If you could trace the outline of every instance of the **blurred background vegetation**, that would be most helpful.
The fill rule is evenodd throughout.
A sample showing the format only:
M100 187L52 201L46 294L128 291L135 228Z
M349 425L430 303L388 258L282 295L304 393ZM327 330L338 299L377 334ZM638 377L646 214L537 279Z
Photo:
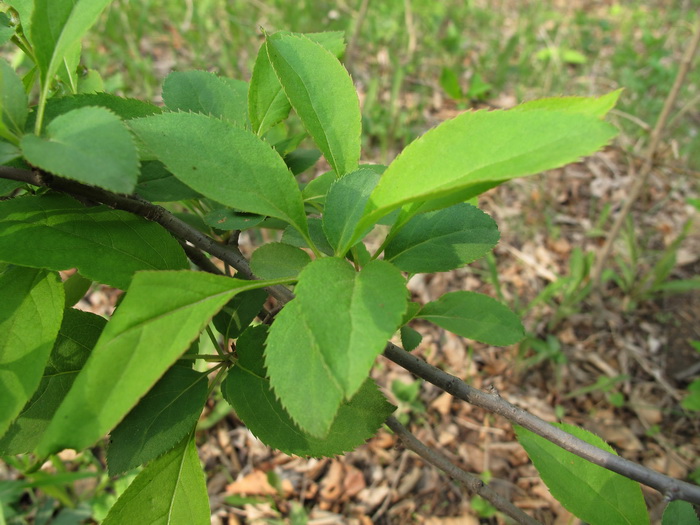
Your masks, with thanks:
M697 0L663 1L528 1L426 0L344 1L300 0L296 2L229 0L141 1L115 0L84 47L84 63L104 75L106 91L157 101L163 77L171 70L202 69L247 81L263 34L281 29L301 32L344 31L350 45L344 62L353 75L364 102L363 111L366 140L387 158L439 120L435 113L442 108L442 98L449 98L461 108L485 101L507 106L532 98L557 95L597 95L623 86L626 90L617 109L635 118L620 118L620 125L633 143L652 125L672 84L680 58L700 6ZM687 122L688 110L670 126L677 136L693 139L683 141L682 156L698 149L697 122ZM693 72L681 99L690 108L697 105L699 71ZM699 153L691 155L695 170L700 162Z

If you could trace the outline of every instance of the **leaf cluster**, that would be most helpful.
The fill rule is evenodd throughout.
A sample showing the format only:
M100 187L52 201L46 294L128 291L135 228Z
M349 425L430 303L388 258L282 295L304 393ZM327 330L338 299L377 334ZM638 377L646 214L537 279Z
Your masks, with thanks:
M303 456L330 456L349 451L371 437L394 410L370 375L375 360L396 333L410 349L420 344L420 335L409 325L415 320L431 323L466 338L494 345L511 345L524 337L519 318L495 299L466 290L449 293L427 304L412 303L406 284L411 275L458 269L491 252L500 237L494 220L467 201L505 181L560 166L596 151L611 140L616 131L602 119L618 98L617 92L598 98L544 99L504 111L469 111L434 128L411 144L389 166L361 165L362 117L352 80L339 59L345 50L342 33L297 34L283 31L265 36L249 83L201 71L171 73L163 83L163 107L102 93L83 94L75 77L82 37L109 1L37 0L11 3L20 19L11 38L34 60L34 69L21 79L5 61L0 61L0 150L5 165L38 173L40 185L57 188L51 181L70 181L76 193L4 185L0 216L0 454L36 453L40 459L68 448L83 450L110 433L107 461L112 475L147 465L109 513L104 523L145 522L167 514L167 523L208 523L205 483L194 444L194 428L208 396L216 387L250 430L264 442L287 453ZM276 241L260 246L247 263L233 277L199 250L234 255L240 230L265 229ZM75 303L92 283L108 284L126 292L109 320L74 309ZM322 155L331 170L309 182L302 176ZM217 355L200 354L197 342L207 332L217 343ZM289 136L286 121L294 111L306 133ZM76 268L78 277L61 283L57 271ZM38 104L30 107L27 94L38 83ZM132 213L111 207L122 201L133 204ZM57 81L70 88L62 96L54 95ZM196 232L198 243L176 232Z

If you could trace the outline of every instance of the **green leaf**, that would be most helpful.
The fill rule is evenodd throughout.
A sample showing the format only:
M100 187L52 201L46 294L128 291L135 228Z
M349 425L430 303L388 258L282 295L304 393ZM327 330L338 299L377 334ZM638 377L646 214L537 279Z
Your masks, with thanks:
M291 106L273 69L268 56L266 45L263 43L257 55L252 75L248 97L248 109L253 131L260 136L264 135L271 128L288 116ZM341 56L345 47L342 32L330 32L326 33L307 33L306 36L324 46L337 57Z
M337 174L341 176L357 169L360 156L361 117L358 98L350 76L335 56L321 45L302 35L277 33L266 38L266 46L269 59L289 101L318 147Z
M47 103L44 116L44 121L49 122L59 116L77 109L96 106L106 108L124 120L149 116L162 113L162 109L154 104L131 98L126 98L106 93L97 93L95 94L81 94L51 98ZM33 124L37 113L31 112L27 123L28 127Z
M407 293L404 280L398 269L383 261L372 261L359 272L355 272L350 264L336 257L313 260L301 273L295 290L296 296L278 315L272 326L267 343L266 364L273 389L292 419L304 430L317 437L327 436L342 400L350 400L365 380L375 358L383 349L387 340L398 329L406 307Z
M97 315L69 308L64 313L63 320L38 388L31 399L24 407L18 418L14 421L7 432L0 441L0 454L17 454L31 452L38 443L55 412L69 390L75 378L87 359L106 323L105 319Z
M0 45L7 43L15 34L15 30L12 26L10 22L10 18L3 12L0 16Z
M315 246L323 253L327 255L331 255L335 252L330 245L323 230L321 219L313 217L308 219L309 235ZM281 242L302 248L310 248L309 242L296 230L288 226L284 231Z
M76 267L81 274L87 278L123 289L127 288L134 273L140 270L188 269L189 265L182 249L170 234L159 225L129 213L100 206L87 208L70 197L57 194L46 194L39 196L26 196L0 202L0 260L26 266L62 270Z
M26 159L32 164L54 174L97 186L119 193L131 193L136 183L139 169L137 149L132 137L117 115L104 108L94 107L84 107L64 114L51 121L46 129L46 138L33 135L25 135L21 141L21 148Z
M135 193L152 202L170 202L190 199L199 198L200 194L184 184L168 171L162 163L158 161L143 161L141 164L141 171L138 182L135 188Z
M327 435L323 438L317 438L299 428L288 415L270 387L263 361L263 351L267 330L265 325L249 328L237 342L238 363L229 373L221 386L224 397L234 408L238 416L261 441L288 454L303 456L331 456L352 450L376 433L381 424L395 408L388 403L371 379L366 380L351 400L342 403Z
M346 46L344 38L345 34L344 31L327 31L329 32L308 33L304 33L304 36L321 45L325 48L337 58L339 59L343 56Z
M20 412L40 384L43 371L62 321L64 300L63 288L57 274L35 269L19 267L11 267L0 275L0 364L0 437L4 434L12 421Z
M367 228L395 209L404 206L400 223L417 213L443 208L468 199L507 180L520 176L530 175L574 161L601 148L615 136L616 130L610 125L590 115L547 110L509 111L469 111L441 124L410 144L389 166L371 196L363 219L356 228L356 239Z
M524 103L512 109L518 111L527 111L541 109L583 114L603 119L607 114L616 104L624 89L619 89L598 97L554 97L535 100Z
M267 292L261 288L249 291L240 293L233 297L213 318L213 323L216 329L223 335L225 340L238 338L241 333L245 330L262 310L268 296Z
M335 249L336 256L342 256L352 247L355 227L361 218L371 192L379 181L380 175L369 169L363 168L350 173L336 181L330 188L326 196L323 219L323 228L328 240Z
M321 155L320 151L316 149L309 149L299 148L283 156L284 160L289 169L295 176L305 171L313 166L317 162Z
M457 75L453 69L445 67L442 67L439 83L442 88L449 97L455 100L461 100L463 97L462 89Z
M104 91L104 81L99 72L93 69L88 69L86 73L78 77L78 94L96 94Z
M428 273L448 271L465 265L481 257L493 249L499 238L498 228L494 220L487 214L473 206L461 203L444 209L415 216L404 225L386 246L385 259L390 261L402 270L411 273Z
M21 157L21 152L17 146L8 142L0 142L0 165L6 164L20 157ZM9 184L15 185L17 187L22 185L22 183L17 181L10 181L6 179L2 179L2 183L6 185Z
M110 443L107 453L107 461L110 475L114 476L125 472L148 462L171 449L187 434L193 429L206 401L208 390L207 374L180 366L174 366L166 373L110 434Z
M62 89L72 94L77 93L78 87L78 67L80 62L80 58L82 50L82 46L80 41L75 41L66 52L56 73L58 80L63 83Z
M408 326L402 326L400 330L401 341L403 348L407 351L411 351L418 347L422 340L422 335L414 329Z
M3 129L10 134L19 137L24 133L25 126L28 114L28 99L21 80L11 66L4 60L0 58L0 108L2 112L1 125Z
M661 525L676 525L680 524L689 525L700 525L700 520L691 503L685 501L677 500L669 503L664 510Z
M290 223L305 235L307 231L306 217L300 191L296 182L281 158L270 146L248 131L211 117L198 114L168 113L130 121L130 126L151 152L180 180L203 195L217 202L242 211L275 217Z
M90 288L93 281L84 277L80 273L76 272L63 282L65 297L65 308L71 308L83 298Z
M323 205L327 194L330 188L336 180L335 172L331 171L328 171L310 181L303 189L302 194L304 201L310 203Z
M311 258L304 250L288 244L278 243L268 243L263 245L254 251L251 257L250 264L254 274L259 277L267 279L287 277L296 277L299 273L307 264L311 262Z
M200 113L225 120L240 127L246 126L247 118L247 111L246 100L237 89L224 79L212 73L204 71L188 71L186 72L174 72L167 76L163 84L163 101L169 110Z
M639 484L623 476L603 468L573 454L522 427L514 426L518 440L525 449L553 496L566 508L584 521L594 525L641 525L650 523L641 489ZM556 426L597 447L614 454L614 450L598 436L576 426L567 424L553 424Z
M29 35L33 45L35 61L39 69L42 87L41 104L46 100L51 81L68 56L75 51L75 47L89 29L97 20L104 8L109 4L111 0L35 0Z
M681 405L684 409L692 411L700 411L700 379L696 379L687 387L688 395L681 401Z
M524 329L517 315L498 301L488 296L474 292L458 291L445 294L438 299L425 305L416 316L431 322L456 334L464 337L491 345L502 346L513 344L521 340L524 336Z
M282 120L286 119L291 109L291 105L283 91L267 55L267 49L264 43L258 52L252 73L248 101L248 110L253 131L259 136L263 135Z
M57 412L38 447L39 454L48 454L64 448L82 449L91 445L116 425L192 343L217 311L237 293L287 281L245 281L197 272L182 271L178 272L140 272L135 276L125 297L102 334L90 357Z
M22 28L25 34L31 34L31 22L35 0L5 0L4 3L14 8L18 12Z
M178 446L146 466L118 499L103 522L102 525L121 525L129 523L169 525L208 525L210 521L210 511L205 478L199 459L194 439L188 436Z
M244 230L254 227L264 221L266 217L259 215L240 212L227 208L221 207L212 210L203 216L203 221L209 226L218 230L230 231L233 230Z

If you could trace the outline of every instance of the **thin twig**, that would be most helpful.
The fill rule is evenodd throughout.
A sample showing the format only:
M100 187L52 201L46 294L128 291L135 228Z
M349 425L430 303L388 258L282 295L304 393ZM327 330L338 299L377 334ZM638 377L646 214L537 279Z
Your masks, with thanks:
M218 275L223 275L223 273L209 258L205 256L203 252L184 241L180 240L180 244L190 261L204 271L210 273Z
M601 277L606 262L611 252L612 246L633 206L643 190L654 164L654 158L659 147L664 128L692 63L700 42L700 20L695 25L693 37L682 59L674 84L665 101L664 106L652 131L649 144L645 156L644 163L639 173L635 178L625 203L609 233L591 274L591 278L595 288L599 289L601 284Z
M541 524L494 491L477 476L462 469L453 464L445 455L427 446L419 440L395 418L391 416L385 421L389 428L399 437L406 448L411 450L420 456L426 461L448 474L449 476L463 484L469 491L482 497L499 510L514 519L517 523L531 525Z
M484 392L468 385L458 378L431 365L389 342L384 351L384 356L416 375L458 398L504 417L512 423L519 425L531 431L557 445L595 464L651 487L663 493L668 501L679 499L700 505L700 487L683 481L677 480L616 455L609 453L582 440L509 403L498 395Z

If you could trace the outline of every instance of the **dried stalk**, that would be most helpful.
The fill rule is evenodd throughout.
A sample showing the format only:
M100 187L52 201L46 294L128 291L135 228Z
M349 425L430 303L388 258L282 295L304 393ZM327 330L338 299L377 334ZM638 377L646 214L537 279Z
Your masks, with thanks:
M660 145L662 134L669 116L675 103L681 88L690 69L700 42L700 20L695 25L693 37L683 57L673 86L665 101L662 111L651 134L650 141L644 157L644 163L639 173L635 178L628 193L628 197L613 226L609 233L591 274L591 279L596 289L600 288L603 269L612 249L612 246L633 206L645 186L654 164L654 158Z

